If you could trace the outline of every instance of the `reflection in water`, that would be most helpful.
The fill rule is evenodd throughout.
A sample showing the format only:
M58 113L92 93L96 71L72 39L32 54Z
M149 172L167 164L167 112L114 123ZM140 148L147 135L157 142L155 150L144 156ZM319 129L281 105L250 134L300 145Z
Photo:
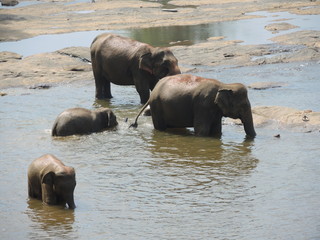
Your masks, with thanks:
M36 199L29 199L28 204L28 208L26 212L32 222L32 228L36 231L29 232L30 238L33 239L40 239L46 237L69 236L70 238L70 234L74 231L72 226L75 220L74 215L74 210L66 209L60 206L51 206L44 204L40 201Z
M154 135L152 136L152 140L149 140L148 148L159 161L155 161L154 164L166 168L179 168L172 170L183 173L186 169L191 168L196 177L200 175L205 176L205 178L218 184L224 182L232 177L249 174L258 164L258 160L251 155L251 149L254 143L253 141L245 140L241 143L229 142L225 142L218 138L195 137L187 130L176 129L169 132L162 132L154 131Z
M0 186L1 239L182 239L318 239L319 206L319 133L296 133L280 129L261 126L257 128L258 136L252 141L245 141L242 126L227 124L223 126L223 134L220 139L214 138L196 137L191 129L170 129L167 133L154 130L151 117L141 117L138 129L128 129L129 123L123 122L126 117L132 122L141 106L134 87L113 86L114 98L109 101L94 101L94 82L91 78L90 82L77 82L59 85L46 90L18 88L7 89L8 95L0 99L0 146L1 150L0 165ZM249 84L256 81L273 78L290 83L290 86L266 92L249 90L253 105L281 104L303 109L318 109L319 88L318 83L319 64L302 65L296 63L228 69L220 72L222 78L227 77L233 82L241 75L244 82ZM40 200L31 200L26 205L27 185L26 172L31 160L45 153L56 154L69 165L75 167L77 174L77 186L75 195L77 204L75 211L67 210L59 206L44 206ZM76 106L88 108L103 106L111 107L119 119L119 125L117 130L67 138L53 139L49 132L57 115L65 109ZM216 72L206 72L206 77L215 78ZM273 138L274 132L281 133L281 138ZM12 184L12 176L16 177L19 184Z
M222 23L202 24L198 25L180 26L154 27L147 28L141 29L132 29L129 33L130 37L139 41L143 41L152 45L157 46L167 46L172 44L177 43L177 45L190 45L205 41L209 38L215 36L227 36L231 34L234 30L232 22L220 22Z

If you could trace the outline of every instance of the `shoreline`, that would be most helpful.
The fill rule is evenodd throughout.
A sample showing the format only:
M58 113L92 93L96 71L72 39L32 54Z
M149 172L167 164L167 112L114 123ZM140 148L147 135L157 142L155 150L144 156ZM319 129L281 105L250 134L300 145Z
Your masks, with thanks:
M180 26L204 24L211 24L215 22L236 21L242 19L256 19L264 17L253 14L246 14L261 11L266 11L274 13L287 11L296 14L307 14L320 15L320 2L284 1L280 3L274 0L265 1L241 0L228 0L221 4L216 0L210 0L188 1L185 7L185 1L175 0L168 2L176 7L177 12L162 11L162 5L156 2L131 0L119 1L102 1L72 4L67 0L53 2L46 0L38 4L12 8L1 8L0 30L2 34L0 40L11 41L47 34L71 33L81 31L139 29L160 26ZM292 24L285 24L286 19L280 19L276 22L271 22L266 26L258 26L272 32L285 33L271 38L272 44L245 45L238 39L227 39L221 34L214 37L209 34L207 38L198 43L185 45L173 43L170 48L178 59L183 73L201 73L201 66L215 66L236 67L295 62L311 62L320 60L320 31L305 30L297 28ZM18 54L1 49L0 56L0 89L18 86L32 86L38 84L64 82L69 82L78 79L82 80L93 79L91 67L88 63L90 59L89 46L85 47L74 46L51 52L45 52L29 56L24 58ZM295 29L291 34L284 32L289 29ZM196 34L191 31L189 34ZM186 37L186 41L190 40Z
M280 12L288 12L301 15L313 14L320 15L320 3L316 1L301 2L299 1L285 1L281 2L273 0L266 1L260 0L228 0L221 4L216 0L210 1L206 0L192 1L187 2L180 0L175 0L168 2L177 7L177 12L162 11L162 4L154 1L138 1L134 0L114 1L103 1L76 3L66 0L52 2L48 0L43 0L41 3L19 7L19 3L16 8L1 8L0 11L2 15L1 20L0 30L3 34L0 37L0 41L14 41L46 34L54 34L96 30L108 30L136 28L145 28L161 26L174 26L206 24L216 22L220 22L231 21L254 18L255 16L245 14L259 11ZM22 3L28 1L19 1Z

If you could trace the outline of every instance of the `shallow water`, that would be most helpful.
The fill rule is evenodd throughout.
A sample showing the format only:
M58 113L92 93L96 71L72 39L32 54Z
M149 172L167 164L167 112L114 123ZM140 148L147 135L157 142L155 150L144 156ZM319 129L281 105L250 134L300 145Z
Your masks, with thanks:
M138 129L127 129L141 107L138 95L133 87L111 86L114 97L111 101L94 101L94 85L93 81L58 85L48 89L11 88L6 90L8 95L0 98L0 145L1 151L0 188L1 204L0 233L1 239L215 239L320 239L320 185L320 151L319 132L305 133L305 129L286 129L276 123L256 128L258 136L252 141L245 141L242 126L224 125L222 139L195 137L190 129L162 132L154 131L150 117L140 117ZM230 69L220 68L208 69L199 75L219 79L225 82L241 81L247 84L262 81L279 81L288 83L284 87L262 91L248 90L252 106L267 105L279 105L319 111L319 63L294 63ZM75 191L75 200L77 207L74 211L52 206L43 206L39 200L27 199L27 168L31 161L45 153L52 153L69 165L76 168L77 184ZM63 138L52 138L49 133L55 117L66 108L75 107L95 108L101 106L111 107L117 116L119 123L118 129L84 136L75 136ZM278 133L282 134L280 139L272 137Z
M31 38L13 42L0 42L0 51L9 51L18 53L25 57L39 53L55 51L66 47L79 46L90 47L92 41L97 35L105 32L109 32L118 34L132 38L156 46L163 46L193 44L206 41L208 38L222 36L229 40L241 40L243 44L269 44L273 42L268 39L283 34L301 30L315 30L320 31L320 15L301 15L291 14L286 12L270 13L263 11L247 14L250 15L261 16L258 18L236 21L222 22L207 24L180 26L156 27L137 29L106 31L88 31L59 34L54 34L42 35ZM282 31L278 33L273 33L265 29L264 26L276 22L281 19L287 19L279 22L287 22L299 27L286 31ZM87 13L78 13L82 15Z
M195 137L191 129L165 132L154 131L150 117L140 117L138 129L127 129L141 107L138 95L133 87L111 86L114 97L110 102L94 100L94 79L90 81L56 85L49 89L10 88L5 90L8 95L0 98L0 207L0 239L7 239L230 239L320 239L320 165L319 158L320 152L319 131L306 133L308 129L296 127L288 129L276 122L256 128L257 136L253 141L245 140L242 126L223 124L223 135L220 139ZM249 96L252 106L279 105L305 110L320 111L319 62L307 63L279 64L239 68L214 68L204 67L198 75L218 79L227 83L240 82L247 84L266 81L286 83L283 87L261 91L249 90ZM170 42L188 40L190 44L205 40L210 37L223 35L230 39L244 40L244 44L255 43L268 43L267 38L274 35L262 28L276 19L291 16L258 12L269 16L256 20L260 23L255 25L253 20L247 20L209 25L143 29L116 32L155 45L169 45ZM75 191L75 200L77 207L74 211L54 206L44 206L40 201L27 198L27 168L31 161L46 153L52 153L69 165L76 168L77 184ZM111 107L118 117L119 127L115 130L88 135L62 138L52 138L50 129L56 116L65 109L75 107L96 108L100 106ZM98 31L42 36L11 43L0 43L0 50L14 51L25 56L42 52L48 52L71 46L89 46ZM306 29L316 30L310 22L309 16L303 16L307 21L300 24ZM235 29L249 29L245 35ZM255 29L255 35L247 34L250 29ZM280 134L282 138L274 138L274 134Z

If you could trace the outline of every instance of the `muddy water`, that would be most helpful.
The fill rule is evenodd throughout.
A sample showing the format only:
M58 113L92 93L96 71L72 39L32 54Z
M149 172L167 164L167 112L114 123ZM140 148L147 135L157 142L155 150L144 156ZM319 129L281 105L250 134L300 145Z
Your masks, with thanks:
M138 129L128 129L140 107L138 95L133 87L112 86L113 98L110 102L94 100L94 85L92 81L57 85L49 89L12 88L5 91L8 95L0 98L0 213L0 239L217 239L320 239L320 186L320 168L319 159L320 151L319 132L305 133L307 129L295 128L288 129L276 123L256 128L258 136L252 141L245 141L242 126L223 124L223 135L220 139L195 137L191 129L165 132L154 131L150 117L141 117ZM246 84L268 81L285 83L283 87L262 91L248 90L252 106L277 105L320 111L319 63L294 63L241 68L204 68L198 75L219 79L227 83L240 81ZM75 192L76 209L72 211L57 207L42 205L40 201L28 199L26 170L31 161L45 153L53 153L68 165L75 167L77 175L77 186ZM231 39L247 40L258 44L266 42L270 33L260 27L273 22L277 16L270 15L259 20L267 22L252 26L250 20L239 21L260 32L258 40L251 36L227 35L235 32L235 26L224 23L219 28L205 25L124 31L118 33L157 45L166 45L170 42L188 40L192 43L203 41L209 37L224 35ZM64 138L52 138L50 129L56 116L66 108L75 107L96 108L100 106L111 107L119 119L118 129L84 136L75 136ZM39 52L49 52L69 46L89 46L97 32L77 33L43 36L11 43L0 43L0 50L10 50L27 56ZM56 43L48 45L42 46L43 42ZM272 136L281 133L281 139ZM300 25L306 27L305 20ZM312 30L312 24L307 24Z
M1 239L215 239L320 239L320 233L320 186L320 168L319 159L320 151L319 132L304 133L304 129L286 129L276 124L256 128L257 138L253 141L245 141L242 126L224 125L222 139L195 137L191 129L160 132L153 129L150 117L141 117L138 129L127 129L140 107L138 95L133 87L112 86L114 98L110 102L94 100L94 80L87 82L80 82L69 85L61 84L45 90L20 88L7 89L8 95L0 98L0 146L1 150L0 189L0 233ZM285 87L261 91L248 90L252 105L279 105L319 111L319 63L296 63L231 69L215 68L202 72L202 76L217 78L227 82L234 82L240 77L245 84L260 81L280 81L288 83ZM74 211L56 207L42 205L40 201L28 199L26 173L29 162L45 153L53 153L69 165L75 167L77 175L77 186L75 192L75 200L77 207ZM63 138L52 138L49 133L55 117L63 110L70 107L84 107L92 109L100 106L107 106L113 109L119 120L118 129L89 135ZM281 139L272 136L281 133Z

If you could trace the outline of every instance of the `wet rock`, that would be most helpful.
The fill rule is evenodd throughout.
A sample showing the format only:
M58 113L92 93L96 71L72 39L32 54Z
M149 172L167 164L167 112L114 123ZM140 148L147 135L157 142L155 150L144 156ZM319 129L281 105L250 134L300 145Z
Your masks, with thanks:
M52 85L48 84L35 84L37 85L30 86L29 89L48 89L52 87Z
M89 66L84 67L82 66L74 66L69 68L66 70L71 71L80 72L84 71L88 71L92 68Z
M315 131L319 130L320 126L320 112L314 112L311 110L301 110L280 106L261 106L252 108L253 117L255 126L264 125L268 125L268 124L280 126L284 128L291 129L295 128L300 129L304 131Z
M5 51L1 52L0 53L0 62L6 62L12 60L20 60L22 59L22 55L17 54L17 53Z
M192 42L189 40L182 40L184 41L179 41L171 42L168 44L172 46L187 45L192 45Z
M18 4L19 2L16 0L1 0L1 5L4 6L14 6Z
M281 106L258 106L252 108L252 114L255 127L264 127L269 126L277 129L282 128L280 129L294 130L300 132L312 132L319 131L320 127L320 112L314 112L311 110L300 110L292 108ZM241 121L238 119L225 118L224 121L225 124L231 124L242 125Z
M162 9L163 12L178 12L178 10L176 9Z
M304 45L308 47L319 47L320 37L320 31L298 31L292 33L279 36L269 39L276 42L278 42L288 45L288 44L295 45Z
M1 71L0 72L0 89L15 86L32 86L40 83L43 84L50 84L60 82L66 82L86 80L93 81L93 77L91 65L77 58L67 55L54 52L52 53L46 53L33 55L22 59L18 61L11 60L6 62L0 62Z
M1 96L6 96L8 94L4 92L0 92L0 96L3 97Z
M226 58L231 58L236 56L233 54L228 53L224 53L223 56Z
M266 26L265 27L266 30L271 31L274 33L279 33L277 32L291 29L299 27L288 23L282 22L284 23L276 23L270 24Z
M71 57L80 59L82 61L87 62L91 62L90 49L89 47L70 47L66 48L56 51L57 53L67 55Z
M278 82L255 82L257 83L253 83L249 85L248 84L248 88L250 88L256 90L264 90L272 88L277 88L282 87L288 84L284 83Z

